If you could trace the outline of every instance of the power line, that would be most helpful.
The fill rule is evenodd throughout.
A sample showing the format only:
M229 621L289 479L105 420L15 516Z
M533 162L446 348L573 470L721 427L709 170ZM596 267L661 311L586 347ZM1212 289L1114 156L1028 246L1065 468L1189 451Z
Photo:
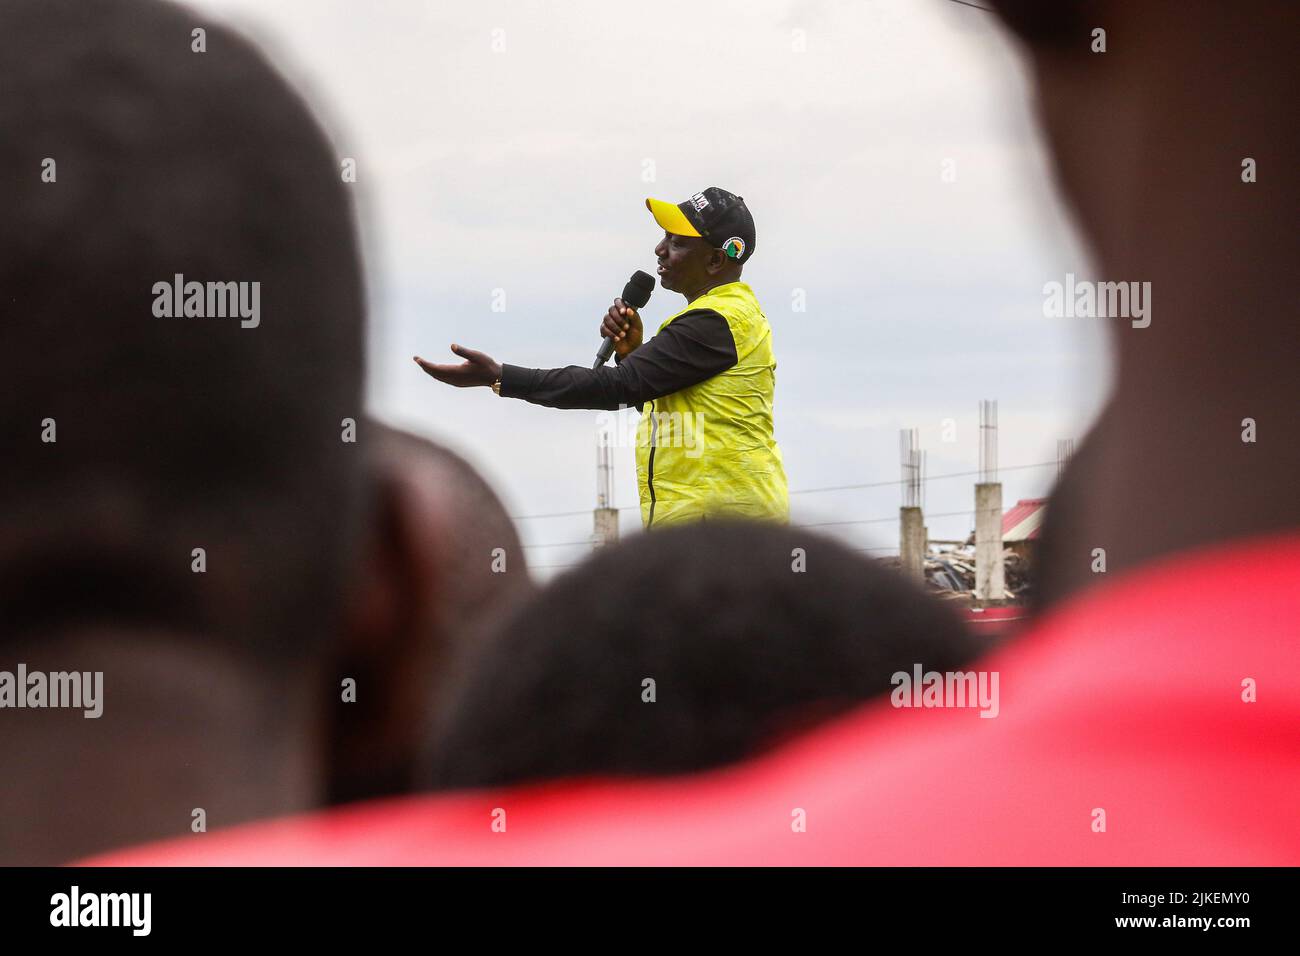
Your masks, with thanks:
M816 493L832 491L849 490L884 487L906 483L906 479L896 479L892 480L858 484L853 484L806 489L788 492L790 495ZM925 482L949 478L977 476L982 473L978 470L967 471L937 475L928 475L923 478ZM1057 461L999 467L999 471L1019 470L1057 465Z
M904 479L803 489L790 491L790 495L887 487L904 483ZM526 520L587 515L591 514L592 508L580 510L529 515L516 515L510 516L512 520ZM982 474L978 469L960 472L925 476L925 482L952 478L976 476ZM999 466L1001 472L1059 465L1057 461L1009 466ZM638 506L624 506L617 511L639 510Z
M589 515L592 510L591 508L579 510L531 515L513 515L509 516L511 520L526 520L585 515ZM629 510L625 508L620 510Z
M579 510L529 515L513 515L509 516L511 520L523 520L564 517L591 515L593 508L588 508ZM624 511L639 510L640 506L625 506L613 510Z
M895 522L899 520L897 515L868 519L854 519L823 522L791 524L790 528L812 528L862 524ZM521 545L525 548L558 547L568 546L589 545L593 543L589 540L578 541L534 544ZM925 515L926 519L961 516L967 516L973 513L972 508L962 511L942 513L929 513ZM895 550L897 546L885 546L872 548L859 548L853 550ZM538 567L566 567L574 565L543 565Z
M795 527L807 528L857 524L893 522L900 520L896 514L887 517L868 519L861 519L789 525ZM968 515L972 514L972 508L958 512L942 513L926 513L924 517L928 519L935 518Z

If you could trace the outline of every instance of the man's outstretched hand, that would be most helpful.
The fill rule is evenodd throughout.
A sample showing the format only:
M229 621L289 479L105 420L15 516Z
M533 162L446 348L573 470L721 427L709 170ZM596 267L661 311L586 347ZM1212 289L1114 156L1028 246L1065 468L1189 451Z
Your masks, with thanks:
M428 362L418 356L414 357L414 361L428 374L441 382L458 387L489 386L501 377L501 365L484 353L453 344L449 348L467 361L460 364L437 364Z

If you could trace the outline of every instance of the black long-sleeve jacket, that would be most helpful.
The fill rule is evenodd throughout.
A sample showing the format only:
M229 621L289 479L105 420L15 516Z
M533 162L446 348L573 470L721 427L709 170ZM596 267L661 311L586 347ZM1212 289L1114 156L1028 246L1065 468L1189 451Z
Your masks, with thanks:
M739 361L734 340L726 318L710 308L685 312L615 365L593 369L575 366L551 369L538 369L502 364L500 396L520 398L534 404L565 409L590 409L613 410L634 405L640 411L642 404L702 382L732 367Z

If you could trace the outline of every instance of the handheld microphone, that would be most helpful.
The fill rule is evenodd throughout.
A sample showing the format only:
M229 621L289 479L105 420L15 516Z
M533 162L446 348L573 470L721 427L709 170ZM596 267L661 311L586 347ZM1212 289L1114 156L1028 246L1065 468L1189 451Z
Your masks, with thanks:
M633 274L623 290L621 297L626 305L638 311L646 305L652 293L655 282L654 278L644 271L638 271ZM602 367L613 354L615 345L614 338L604 338L597 354L593 369Z

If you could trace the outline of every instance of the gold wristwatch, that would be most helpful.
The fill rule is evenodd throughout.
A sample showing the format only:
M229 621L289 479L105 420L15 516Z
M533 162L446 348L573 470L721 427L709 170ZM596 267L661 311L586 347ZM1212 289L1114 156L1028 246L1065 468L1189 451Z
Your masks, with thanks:
M499 378L491 384L492 391L497 395L500 396L501 379Z

